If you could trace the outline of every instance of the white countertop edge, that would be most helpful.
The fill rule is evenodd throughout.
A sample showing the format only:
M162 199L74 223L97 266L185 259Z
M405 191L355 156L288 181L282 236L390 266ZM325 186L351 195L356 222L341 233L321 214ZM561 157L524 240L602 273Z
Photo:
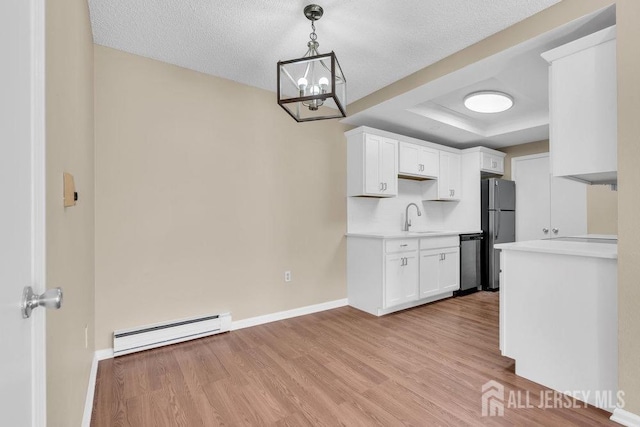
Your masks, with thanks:
M466 230L435 230L427 232L373 232L366 232L346 233L347 237L371 238L376 239L422 238L449 236L464 234L469 234L482 233L482 230L472 230L470 231Z
M494 245L494 248L507 251L511 250L516 251L530 252L552 254L577 256L608 259L617 259L617 245L613 244L578 242L557 241L551 240L535 240L510 243L505 243Z

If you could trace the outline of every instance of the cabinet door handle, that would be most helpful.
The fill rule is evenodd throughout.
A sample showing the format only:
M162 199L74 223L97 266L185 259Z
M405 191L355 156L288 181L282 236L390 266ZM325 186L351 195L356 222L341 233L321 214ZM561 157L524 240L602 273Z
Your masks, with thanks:
M558 228L553 228L552 231L554 234L558 234L559 230Z
M400 247L406 247L409 245L407 244L401 244Z
M384 183L381 182L379 186L380 191L384 190Z
M543 233L546 234L550 231L549 230L548 228L542 228Z
M452 192L452 197L455 196L455 189L453 189Z
M443 253L442 256L442 260L446 260L446 253Z

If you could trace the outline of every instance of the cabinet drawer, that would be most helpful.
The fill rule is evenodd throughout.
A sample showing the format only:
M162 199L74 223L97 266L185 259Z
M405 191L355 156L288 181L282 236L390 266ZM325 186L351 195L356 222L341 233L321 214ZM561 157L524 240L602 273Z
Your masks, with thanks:
M398 240L392 240L386 241L385 246L386 253L391 253L405 251L418 250L418 239L400 239Z
M459 246L459 236L455 235L451 236L445 236L425 238L420 239L420 250L429 249L434 249L451 247L455 247Z

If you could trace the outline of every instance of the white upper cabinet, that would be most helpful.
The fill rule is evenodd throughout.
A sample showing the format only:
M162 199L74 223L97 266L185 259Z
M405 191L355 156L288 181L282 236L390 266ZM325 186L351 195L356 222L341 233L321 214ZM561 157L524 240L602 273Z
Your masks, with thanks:
M549 83L550 113L550 147L551 171L554 176L566 176L592 183L607 184L617 182L617 107L616 62L616 27L612 26L544 53L541 56L550 63Z
M431 183L425 183L424 187L423 200L450 200L455 201L461 199L461 155L446 151L440 151L439 156L439 174L437 182Z
M347 137L348 196L393 197L397 195L398 155L398 144L396 140L371 134L360 133Z
M488 150L482 149L480 152L480 168L481 172L485 175L504 175L504 158L507 154L494 152Z
M402 177L406 177L414 179L437 179L439 174L439 152L437 150L406 142L399 142L399 163L398 174Z

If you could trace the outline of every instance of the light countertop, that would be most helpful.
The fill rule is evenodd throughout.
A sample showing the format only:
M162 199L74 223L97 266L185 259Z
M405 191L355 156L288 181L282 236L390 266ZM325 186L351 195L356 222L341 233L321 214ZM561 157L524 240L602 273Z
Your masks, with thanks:
M535 240L509 243L505 243L494 245L495 249L507 250L565 255L579 256L596 258L617 259L617 244L613 243L582 242L572 241L565 241L553 239L546 239L544 240ZM575 237L586 237L594 239L617 239L617 236L603 235L587 235Z
M449 236L463 234L482 233L481 230L432 230L428 231L413 231L405 232L401 231L395 232L365 232L347 233L346 236L349 237L372 238L379 239L411 238L423 238L434 237Z

